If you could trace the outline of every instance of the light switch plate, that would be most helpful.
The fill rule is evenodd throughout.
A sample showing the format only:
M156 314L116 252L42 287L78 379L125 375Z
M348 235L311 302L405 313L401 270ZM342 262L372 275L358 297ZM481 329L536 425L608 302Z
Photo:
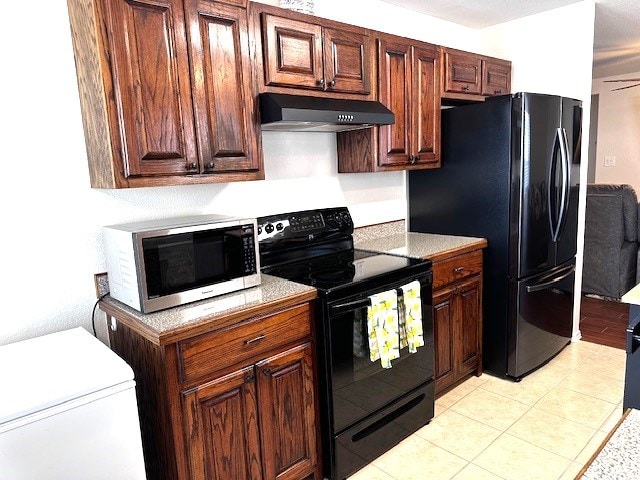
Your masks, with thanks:
M606 167L610 167L615 166L616 158L615 156L605 156L604 159L604 166Z

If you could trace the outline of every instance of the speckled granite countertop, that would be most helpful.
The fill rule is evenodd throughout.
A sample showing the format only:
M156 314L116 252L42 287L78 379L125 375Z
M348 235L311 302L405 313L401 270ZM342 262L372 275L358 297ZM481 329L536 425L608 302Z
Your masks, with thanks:
M586 471L580 473L576 478L582 480L640 480L640 410L631 409L597 454L587 465Z
M262 284L258 286L185 305L147 314L141 313L108 296L100 302L100 308L109 315L115 316L156 344L163 345L200 333L213 330L254 315L272 311L316 298L317 294L315 288L268 275L262 273Z
M455 236L435 234L407 232L395 234L367 240L356 241L355 246L361 249L379 251L419 258L428 258L434 261L442 260L464 252L486 247L487 243L484 238Z

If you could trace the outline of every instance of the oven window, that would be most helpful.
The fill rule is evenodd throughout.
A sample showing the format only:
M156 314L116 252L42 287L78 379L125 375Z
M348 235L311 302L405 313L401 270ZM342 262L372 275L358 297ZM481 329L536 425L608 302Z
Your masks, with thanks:
M434 371L433 348L433 331L430 305L424 304L423 309L423 332L425 345L417 349L416 353L410 354L407 347L401 349L399 358L392 361L392 369L383 369L379 360L372 362L369 357L367 323L367 309L363 308L330 318L332 386L334 431L338 432L433 378Z
M246 231L240 228L229 230L211 230L158 237L146 238L142 240L148 298L155 298L217 283L242 276L244 271L244 252L243 237L246 237Z

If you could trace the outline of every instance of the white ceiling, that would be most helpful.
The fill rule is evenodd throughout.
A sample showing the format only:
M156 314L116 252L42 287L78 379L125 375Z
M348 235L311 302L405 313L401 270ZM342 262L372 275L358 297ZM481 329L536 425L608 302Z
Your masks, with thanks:
M640 0L596 0L596 9L594 51L594 67L593 76L597 78L640 71ZM389 3L473 28L481 28L538 13L578 2L578 0L408 0L383 0Z

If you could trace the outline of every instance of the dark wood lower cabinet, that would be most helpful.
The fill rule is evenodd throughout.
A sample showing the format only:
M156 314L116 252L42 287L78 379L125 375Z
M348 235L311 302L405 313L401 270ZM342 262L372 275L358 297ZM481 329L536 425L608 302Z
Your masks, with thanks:
M113 304L100 306L114 320L110 334L111 348L131 365L135 375L148 479L233 480L297 480L321 478L318 413L313 358L311 308L309 302L276 311L233 321L204 331L200 324L192 335L189 331L176 331L177 338L155 341L126 312L121 316Z
M471 254L460 256L442 263L434 263L434 288L433 297L434 319L436 394L440 393L473 373L480 376L482 368L482 252L478 251ZM460 278L456 280L456 273Z
M317 463L316 451L317 447L311 354L311 347L308 343L291 349L256 364L256 372L258 388L260 429L262 444L264 474L266 479L293 480L304 478L312 472Z
M315 421L311 345L306 343L215 380L182 393L192 479L261 479L263 471L265 479L298 480L313 472L317 460L316 451Z
M182 393L187 432L186 433L192 479L242 478L251 479L262 479L259 435L257 424L257 415L258 409L254 371L253 367L247 367L224 377Z

